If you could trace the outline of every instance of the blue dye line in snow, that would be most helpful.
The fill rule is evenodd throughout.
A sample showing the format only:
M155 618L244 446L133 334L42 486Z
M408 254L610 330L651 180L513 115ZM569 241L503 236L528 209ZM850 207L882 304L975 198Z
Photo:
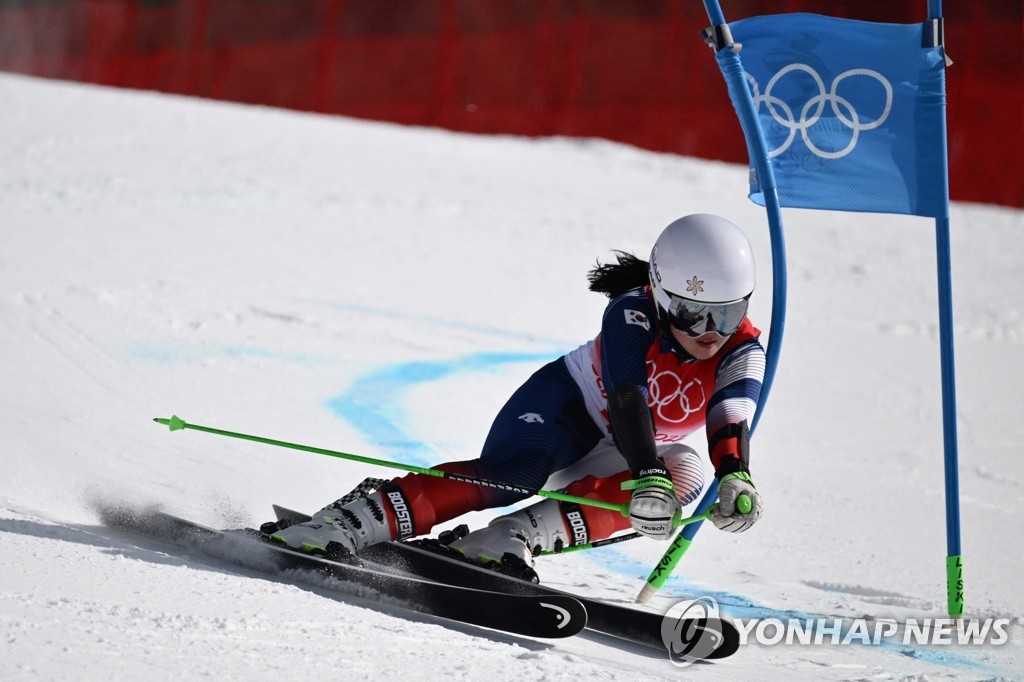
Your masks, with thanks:
M363 315L371 315L387 319L397 319L407 323L423 323L439 327L499 337L506 340L524 341L556 347L565 347L568 342L564 339L557 339L542 337L532 334L515 332L505 328L500 328L445 319L422 314L413 314L378 308L369 305L334 301L313 300L307 302L313 304Z
M168 364L179 364L198 363L217 358L249 358L266 360L280 363L307 366L321 366L339 363L336 358L293 352L282 352L254 346L240 345L217 345L158 343L131 344L127 350L133 356L143 360Z
M344 393L325 402L328 409L354 426L367 440L380 446L403 461L420 466L429 466L445 459L408 431L408 416L402 406L404 394L416 385L437 381L459 374L492 372L508 364L528 362L548 362L561 353L483 352L449 360L415 361L384 366L355 379Z

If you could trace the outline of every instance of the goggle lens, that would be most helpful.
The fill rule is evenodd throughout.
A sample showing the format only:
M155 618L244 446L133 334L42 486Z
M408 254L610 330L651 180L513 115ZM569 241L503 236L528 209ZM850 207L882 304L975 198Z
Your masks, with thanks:
M693 339L713 331L724 337L731 335L736 331L747 313L748 303L747 298L727 303L717 304L707 304L671 295L671 300L668 315L670 324Z

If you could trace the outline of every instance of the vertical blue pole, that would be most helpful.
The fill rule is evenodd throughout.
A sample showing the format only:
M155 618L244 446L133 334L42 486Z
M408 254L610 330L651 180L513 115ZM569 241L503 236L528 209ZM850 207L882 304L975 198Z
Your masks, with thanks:
M947 603L949 616L962 616L965 608L963 570L960 531L957 420L956 404L951 263L951 254L949 210L948 163L946 144L947 136L945 113L943 108L941 137L942 149L944 193L946 204L945 216L936 219L936 238L942 395L947 550ZM937 23L941 32L942 6L941 0L928 0L929 19ZM941 41L941 33L937 37Z
M938 218L936 222L937 268L938 276L940 333L940 358L942 373L942 399L945 475L946 526L947 544L947 589L948 611L950 616L963 616L965 605L964 596L963 559L961 551L956 410L951 270L949 218Z
M784 332L787 303L787 283L786 252L779 199L773 169L769 160L766 144L756 116L756 109L746 83L739 57L731 52L725 52L718 57L724 75L728 84L744 130L747 138L753 164L763 196L768 217L772 251L773 277L773 293L771 323L766 351L766 367L760 395L750 430L752 435L759 423L776 375ZM717 497L717 479L708 488L695 513L703 513L712 505ZM680 533L691 542L703 522L687 525Z
M758 403L751 425L751 434L756 429L774 381L784 332L787 292L786 254L780 207L774 173L769 160L766 143L757 118L754 103L746 82L739 56L727 47L716 54L743 128L751 158L763 194L769 222L772 250L773 276L773 295L771 324L766 352L766 368ZM641 603L649 602L671 574L692 543L703 521L684 526L649 577L636 600ZM706 512L718 497L718 482L716 478L709 484L695 512L695 516ZM717 0L705 0L705 6L713 28L726 26L725 18Z
M705 8L712 26L721 26L726 24L726 21L718 0L704 0Z

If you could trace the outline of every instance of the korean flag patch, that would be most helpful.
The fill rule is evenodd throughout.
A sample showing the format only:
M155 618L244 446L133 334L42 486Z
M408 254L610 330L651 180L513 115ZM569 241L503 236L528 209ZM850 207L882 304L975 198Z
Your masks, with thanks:
M631 309L625 309L625 319L627 324L634 324L643 327L646 331L650 331L650 323L648 317L642 312Z

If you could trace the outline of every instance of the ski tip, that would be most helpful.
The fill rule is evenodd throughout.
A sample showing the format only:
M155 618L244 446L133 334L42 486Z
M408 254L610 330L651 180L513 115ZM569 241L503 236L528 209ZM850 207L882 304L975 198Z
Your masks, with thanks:
M159 418L154 418L153 421L159 424L168 426L171 431L183 430L186 426L186 422L175 415L172 415L171 419Z
M569 637L579 633L586 627L588 620L588 613L585 606L578 599L562 596L556 597L537 597L536 602L538 607L545 610L545 626L532 633L523 633L546 638L560 638Z

